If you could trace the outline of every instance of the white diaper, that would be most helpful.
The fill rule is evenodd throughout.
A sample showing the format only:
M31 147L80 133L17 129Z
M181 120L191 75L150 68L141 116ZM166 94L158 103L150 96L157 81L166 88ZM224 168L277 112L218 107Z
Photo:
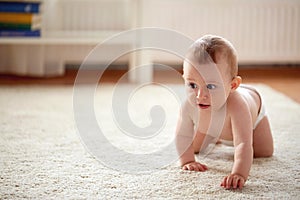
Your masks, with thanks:
M260 122L266 115L267 114L265 106L264 101L259 92L254 88L253 89L258 95L260 99L261 104L260 105L260 109L256 120L254 124L253 130L255 129Z
M260 122L266 115L266 109L262 99L260 95L259 94L261 101L261 107L258 115L254 125L253 130L255 129Z
M222 145L223 144L227 146L234 146L233 142L234 141L230 140L219 139L219 143L220 141Z

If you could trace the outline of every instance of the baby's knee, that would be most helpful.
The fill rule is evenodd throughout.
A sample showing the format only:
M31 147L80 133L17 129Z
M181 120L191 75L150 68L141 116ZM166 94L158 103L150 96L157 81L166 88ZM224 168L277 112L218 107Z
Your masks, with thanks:
M272 157L274 152L273 148L272 148L259 152L254 152L254 157L257 158L261 158Z

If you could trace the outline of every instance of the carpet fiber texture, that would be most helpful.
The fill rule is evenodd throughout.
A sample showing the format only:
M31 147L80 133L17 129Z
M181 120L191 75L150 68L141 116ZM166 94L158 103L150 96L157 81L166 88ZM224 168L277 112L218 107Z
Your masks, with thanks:
M233 147L217 145L211 153L204 158L196 157L208 166L209 170L205 172L192 172L182 171L176 161L160 169L139 174L121 171L116 169L128 166L148 168L142 164L129 163L125 162L118 166L111 166L118 163L103 163L90 154L78 133L74 119L72 94L74 89L70 86L0 86L0 199L18 199L29 198L40 199L61 198L74 199L214 199L226 198L231 199L300 199L300 171L299 167L300 153L300 105L283 95L264 85L254 85L260 90L265 101L273 132L275 147L274 157L254 159L249 178L243 190L226 190L220 187L221 179L230 172L233 160ZM118 139L121 135L114 123L109 116L110 106L101 107L105 102L109 103L109 97L113 89L113 85L104 85L99 98L95 103L96 114L110 138L111 143L130 154L131 151L148 152L154 151L167 143L167 139L172 137L178 112L175 107L167 107L170 120L165 125L168 134L137 142L129 139ZM152 99L145 94L152 94L156 100L161 100L161 104L171 102L170 98L150 87L147 92L140 91L139 95L144 98L142 102L137 101L129 104L129 108L139 108L131 113L131 118L142 126L149 123L149 118L142 117L148 112L142 109ZM111 157L112 161L121 159L119 156Z

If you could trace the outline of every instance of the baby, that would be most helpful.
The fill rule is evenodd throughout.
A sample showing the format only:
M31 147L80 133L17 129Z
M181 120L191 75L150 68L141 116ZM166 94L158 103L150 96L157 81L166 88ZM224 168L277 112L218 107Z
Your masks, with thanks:
M221 143L234 146L234 163L230 174L224 177L221 182L221 186L227 189L233 188L234 189L243 187L248 177L252 162L254 157L268 157L273 155L273 140L268 118L265 111L264 103L260 95L254 88L241 84L241 77L237 75L238 71L236 51L230 42L222 37L210 35L206 35L195 42L190 48L184 61L183 68L183 77L186 85L188 97L182 106L176 130L176 142L177 150L180 156L180 162L183 170L200 171L207 171L207 166L196 161L195 162L194 153L198 153L208 148L209 144L214 143Z

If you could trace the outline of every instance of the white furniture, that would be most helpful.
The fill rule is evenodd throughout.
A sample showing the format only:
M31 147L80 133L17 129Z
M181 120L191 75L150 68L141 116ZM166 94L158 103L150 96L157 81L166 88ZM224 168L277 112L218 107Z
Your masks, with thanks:
M231 41L237 49L240 63L245 64L273 64L300 63L300 1L290 0L254 0L250 1L242 0L149 0L44 0L44 14L43 18L44 26L41 38L0 38L0 72L10 72L23 75L42 76L60 75L64 73L64 66L68 63L75 63L80 64L88 54L98 43L119 32L138 27L158 27L176 30L194 39L209 33L223 36ZM134 53L120 58L115 62L128 62L131 69L139 65L156 62L171 63L181 63L179 58L156 51L156 52ZM137 74L130 76L131 81L146 81L152 79L152 69L150 65L149 71L142 74ZM133 45L121 43L111 45L107 50L112 52L121 45ZM95 62L101 63L105 58L98 57Z
M6 72L20 75L39 76L52 76L63 75L65 70L65 64L70 63L74 63L78 64L82 63L86 56L92 51L94 47L110 37L121 32L138 26L137 15L138 0L45 0L43 3L43 20L42 37L38 38L0 38L0 72ZM129 62L130 69L137 65L141 65L145 59L144 55L136 53L132 53L118 62ZM131 74L130 79L133 82L137 82L141 79L152 80L152 70L147 76ZM119 46L126 45L134 46L135 44L125 41L121 41L110 45L112 47L107 47L108 51L114 52L114 48L119 48ZM106 60L100 56L95 60L90 61L98 64Z

